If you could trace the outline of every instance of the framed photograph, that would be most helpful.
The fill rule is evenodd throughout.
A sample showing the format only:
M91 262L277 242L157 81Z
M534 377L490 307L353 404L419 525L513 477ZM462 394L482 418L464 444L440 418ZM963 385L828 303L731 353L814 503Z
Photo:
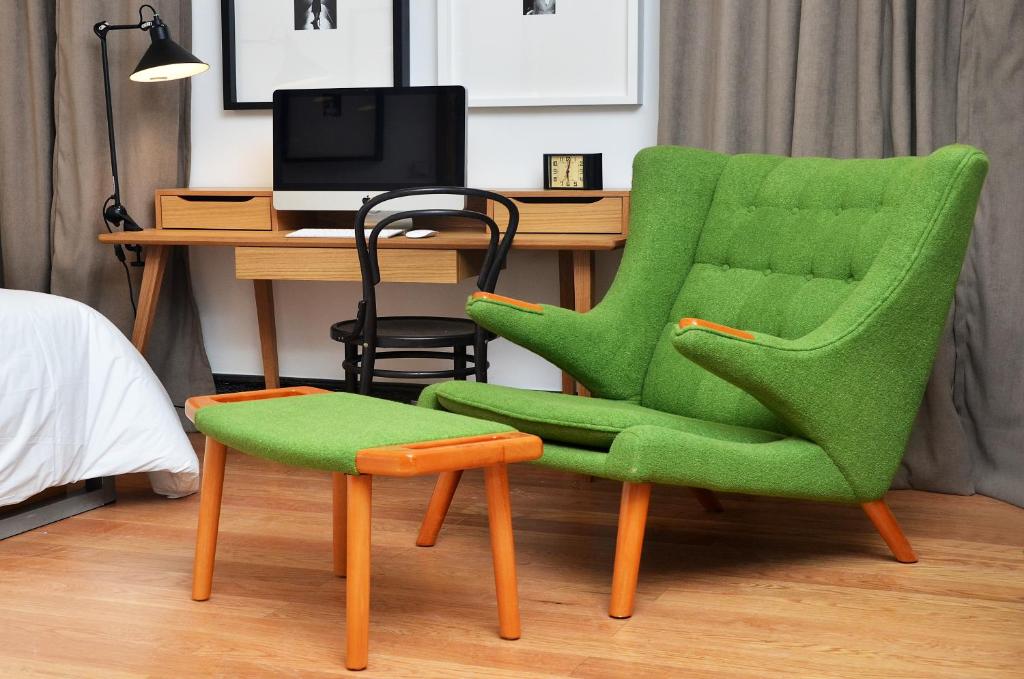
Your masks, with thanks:
M467 88L470 107L586 105L636 105L641 103L641 0L438 0L437 54L438 84L460 84Z
M408 0L232 0L221 0L223 61L224 109L272 109L272 96L275 89L350 87L403 86L409 83Z

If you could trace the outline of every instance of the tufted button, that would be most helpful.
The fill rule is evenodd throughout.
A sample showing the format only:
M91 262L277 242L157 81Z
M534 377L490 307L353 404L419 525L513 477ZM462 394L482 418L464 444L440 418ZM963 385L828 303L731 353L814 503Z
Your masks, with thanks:
M810 273L806 274L805 274L804 278L806 281L810 281L814 279L814 275Z
M727 264L722 264L721 266L721 270L724 271L728 271L730 268L731 267Z
M755 212L756 206L752 204L746 208L748 213L752 213Z
M764 275L767 276L772 274L772 270L769 268L768 268L763 271Z

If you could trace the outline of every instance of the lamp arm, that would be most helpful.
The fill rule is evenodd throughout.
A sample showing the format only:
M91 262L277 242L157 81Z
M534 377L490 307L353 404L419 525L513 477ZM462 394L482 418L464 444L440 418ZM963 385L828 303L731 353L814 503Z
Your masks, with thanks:
M101 21L94 25L94 31L101 39L105 38L107 32L119 30L147 30L153 26L153 20L148 20L133 24L128 24L114 25L110 24L105 21Z
M108 138L108 144L113 185L113 203L104 210L104 218L116 226L123 226L124 230L133 231L143 230L129 214L121 201L119 176L113 114L107 42L107 32L114 30L147 30L153 25L153 21L141 21L137 24L125 25L112 25L102 20L94 26L94 32L100 39Z
M99 34L101 42L101 52L105 99L108 134L108 144L114 189L114 204L120 204L120 191L117 162L116 145L113 119L112 100L109 71L109 63L106 37L105 34Z
M94 33L101 39L105 39L105 35L110 31L119 30L141 30L146 31L155 26L163 24L159 14L153 6L148 4L143 4L139 9L139 22L135 24L126 24L112 25L105 21L101 21L94 25ZM148 8L154 13L150 20L144 20L142 16L142 12L144 8Z

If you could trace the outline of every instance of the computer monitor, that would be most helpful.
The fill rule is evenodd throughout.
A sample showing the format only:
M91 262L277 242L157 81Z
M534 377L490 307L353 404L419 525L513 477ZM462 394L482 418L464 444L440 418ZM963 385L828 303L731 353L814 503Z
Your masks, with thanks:
M279 210L358 210L365 199L393 189L432 186L465 187L467 95L462 86L434 86L430 87L305 89L275 91L273 100L274 206ZM418 196L388 202L380 207L389 211L430 208L461 208L465 202L461 196Z

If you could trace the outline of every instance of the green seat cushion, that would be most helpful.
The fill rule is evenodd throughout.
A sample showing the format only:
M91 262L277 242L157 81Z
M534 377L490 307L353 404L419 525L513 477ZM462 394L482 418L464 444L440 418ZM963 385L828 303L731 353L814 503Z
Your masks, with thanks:
M586 398L558 393L524 390L483 383L455 381L431 386L425 399L435 398L445 410L467 416L504 423L521 431L534 434L544 439L589 448L607 450L621 431L639 425L654 425L712 439L748 443L759 443L781 439L782 435L775 432L705 421L647 408L632 402L595 398Z
M367 448L500 433L515 431L510 427L499 423L348 393L327 393L214 405L200 409L196 414L195 424L202 433L244 453L291 465L356 474L356 452Z
M493 411L475 408L479 417L502 417L524 431L531 430L544 438L543 455L534 464L559 470L630 482L650 482L706 488L723 491L849 502L862 500L823 450L811 442L795 437L784 437L762 430L715 426L710 423L680 417L669 427L647 424L629 426L616 435L610 448L596 448L549 439L542 432L554 431L555 427L532 420L506 418ZM529 401L539 404L567 401L581 402L594 407L572 411L573 416L586 413L593 417L610 407L598 405L602 399L589 399L542 392L529 392L488 385L459 382L431 385L420 398L421 407L438 409L453 406L458 402L444 396L450 391L482 393L503 392L520 394L518 406ZM626 412L639 412L647 409L635 406ZM605 420L621 424L626 421L620 418ZM559 414L570 412L561 408Z
M812 443L795 437L790 437L766 443L739 443L701 437L652 426L639 426L622 433L609 453L545 441L543 455L534 464L563 471L637 483L649 482L711 489L716 491L845 502L859 502L872 499L859 496L824 452Z

